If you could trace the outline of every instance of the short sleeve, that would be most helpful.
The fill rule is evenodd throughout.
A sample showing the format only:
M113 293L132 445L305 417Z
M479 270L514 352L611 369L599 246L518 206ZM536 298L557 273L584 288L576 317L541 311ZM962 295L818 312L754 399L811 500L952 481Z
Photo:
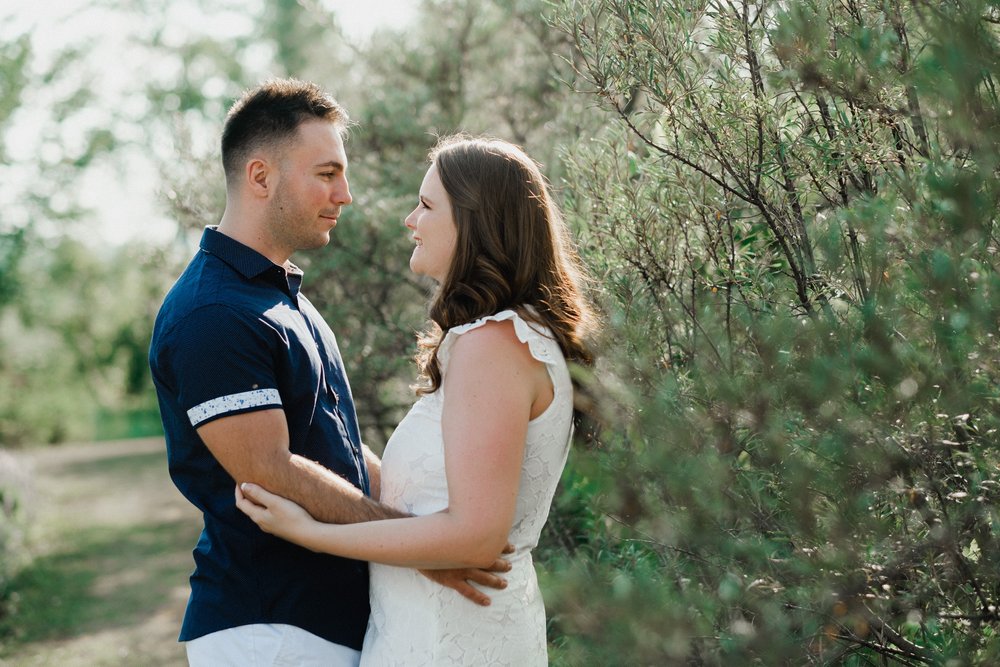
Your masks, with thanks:
M558 344L549 332L547 328L525 320L515 310L505 310L495 314L478 319L472 322L449 329L438 351L438 357L443 369L447 363L451 347L457 337L467 332L483 326L490 321L511 321L514 326L516 336L523 343L527 345L531 354L534 358L550 367L558 365L563 361L563 356Z
M281 340L273 328L263 320L225 305L211 305L197 309L178 322L165 339L167 354L164 360L181 408L185 411L192 427L198 427L220 417L266 409L282 407L275 365L275 345Z

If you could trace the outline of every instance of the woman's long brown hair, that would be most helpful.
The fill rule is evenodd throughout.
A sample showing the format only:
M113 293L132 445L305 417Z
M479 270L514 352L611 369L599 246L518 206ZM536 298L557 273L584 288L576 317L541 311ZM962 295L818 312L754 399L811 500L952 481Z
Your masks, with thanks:
M565 226L538 165L517 146L499 139L458 136L442 139L430 154L450 201L457 230L455 253L447 276L432 299L429 316L436 326L421 336L418 364L426 384L417 389L419 394L434 393L442 382L438 352L446 330L507 309L550 329L568 361L591 365L594 356L586 343L594 317L582 291L583 272Z

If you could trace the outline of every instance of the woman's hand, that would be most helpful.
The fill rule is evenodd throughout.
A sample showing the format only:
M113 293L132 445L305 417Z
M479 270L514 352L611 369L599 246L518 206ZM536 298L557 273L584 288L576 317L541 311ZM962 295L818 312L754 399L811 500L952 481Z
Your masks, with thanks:
M261 487L251 483L245 483L235 486L236 507L250 517L263 531L307 547L305 543L317 523L306 510L294 502L269 492Z

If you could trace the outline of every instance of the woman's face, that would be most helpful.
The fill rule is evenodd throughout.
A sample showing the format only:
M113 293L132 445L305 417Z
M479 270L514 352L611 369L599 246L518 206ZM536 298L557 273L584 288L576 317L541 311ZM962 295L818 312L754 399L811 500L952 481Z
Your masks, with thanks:
M455 251L457 239L457 228L455 224L450 201L440 179L436 165L432 164L425 176L420 188L418 205L407 217L403 223L413 232L412 238L416 245L410 259L410 268L415 274L429 276L441 284L447 277Z

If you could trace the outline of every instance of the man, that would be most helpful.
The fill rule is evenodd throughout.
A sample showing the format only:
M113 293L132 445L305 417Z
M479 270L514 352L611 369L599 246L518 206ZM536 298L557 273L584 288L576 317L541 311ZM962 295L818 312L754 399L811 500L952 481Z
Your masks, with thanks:
M344 523L399 516L377 503L379 460L361 441L352 396L334 334L299 290L303 273L288 260L294 251L325 246L343 208L351 203L344 140L348 118L342 106L314 85L293 80L272 80L247 93L229 110L222 137L222 156L227 185L227 205L218 227L205 229L200 250L168 294L157 317L149 356L166 435L170 474L179 491L204 513L204 529L194 552L196 568L191 577L191 594L180 635L192 665L250 664L357 665L368 616L368 564L311 552L263 533L234 506L234 484L248 480L297 501L322 521ZM489 600L466 580L500 588L504 582L486 571L460 570L427 574L483 605ZM492 571L507 569L501 560Z

